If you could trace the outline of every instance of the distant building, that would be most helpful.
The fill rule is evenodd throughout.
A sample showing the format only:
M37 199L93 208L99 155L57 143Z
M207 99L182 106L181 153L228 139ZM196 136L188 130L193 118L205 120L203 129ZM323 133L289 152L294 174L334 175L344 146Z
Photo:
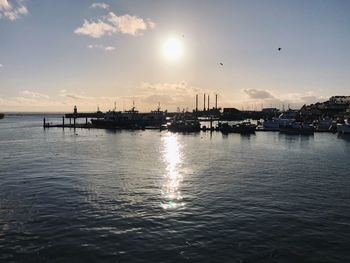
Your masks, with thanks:
M239 110L235 108L224 108L223 111L223 119L228 120L241 120L242 118L242 112Z

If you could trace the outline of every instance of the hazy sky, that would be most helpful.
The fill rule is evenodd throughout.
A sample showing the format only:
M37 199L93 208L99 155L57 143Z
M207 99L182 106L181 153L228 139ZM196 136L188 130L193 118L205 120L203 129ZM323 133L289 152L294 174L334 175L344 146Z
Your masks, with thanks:
M193 108L196 94L210 93L212 103L215 93L219 93L219 105L252 108L279 106L289 103L294 106L326 99L332 95L350 95L350 1L279 0L274 1L192 0L174 1L158 0L112 0L100 2L84 0L0 0L0 111L68 111L76 104L80 110L95 110L98 104L103 111L112 108L115 100L118 109L131 108L133 99L139 110L155 109L159 101L164 109L173 110L186 107Z

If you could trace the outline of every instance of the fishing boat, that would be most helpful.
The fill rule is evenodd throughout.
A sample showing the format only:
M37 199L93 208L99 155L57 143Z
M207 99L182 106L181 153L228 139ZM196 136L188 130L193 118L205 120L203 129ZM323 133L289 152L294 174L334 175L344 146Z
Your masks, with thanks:
M289 124L295 121L297 115L297 111L291 110L289 110L284 112L277 118L273 118L270 120L265 120L263 123L263 130L270 131L279 131L281 125L284 126Z
M92 119L91 121L93 126L99 128L117 128L132 129L143 128L142 120L141 122L142 117L136 109L135 111L135 107L132 107L132 109L124 112L114 110L106 112L105 117L102 119Z
M235 125L230 125L227 123L223 123L220 128L221 132L225 134L230 133L250 134L256 133L255 132L257 126L256 125L249 122L241 122L243 123L233 124Z
M174 132L199 132L200 130L200 123L198 120L194 119L195 120L179 119L174 119L168 126L168 130Z
M294 135L313 135L315 130L313 125L309 123L294 122L284 125L280 125L280 132L282 133Z
M161 111L159 106L157 109L152 111L149 113L141 113L142 117L142 123L144 126L151 127L158 127L165 123L166 119L166 111Z
M5 115L2 113L0 113L0 119L3 119Z
M320 119L315 123L317 133L318 132L330 132L332 129L333 124L333 120L330 118L324 118Z
M265 120L263 123L263 130L268 131L279 131L280 121L278 118L274 118L270 120Z

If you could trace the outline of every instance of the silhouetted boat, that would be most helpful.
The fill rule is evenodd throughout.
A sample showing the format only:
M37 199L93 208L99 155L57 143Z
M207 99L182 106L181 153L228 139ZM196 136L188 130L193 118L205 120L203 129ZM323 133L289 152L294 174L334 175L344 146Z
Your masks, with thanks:
M166 112L160 110L160 108L159 106L156 110L152 111L149 113L141 113L142 116L141 121L142 125L149 127L159 127L166 122Z
M131 110L122 112L120 111L114 111L116 110L106 112L105 117L102 119L92 119L91 121L93 125L94 126L100 128L123 128L128 129L143 128L143 126L141 120L142 117L137 110L136 111L134 106Z
M282 133L300 135L313 135L315 130L313 125L308 123L294 122L283 125L280 125L280 132Z
M246 134L250 134L255 133L256 127L257 127L256 125L249 122L243 122L238 124L232 125L227 124L229 123L225 123L221 125L220 129L222 133L235 133Z
M114 111L116 110L106 112L106 113L103 119L91 119L93 126L100 128L113 128L136 129L148 127L155 127L160 128L165 122L166 117L166 113L157 108L157 110L152 111L149 113L139 113L133 106L130 110L122 112L120 111Z
M174 132L199 132L200 130L200 122L197 120L176 119L175 119L168 125L168 130Z
M338 124L337 127L337 132L340 134L350 134L350 124L349 120L345 120L345 123L343 124Z

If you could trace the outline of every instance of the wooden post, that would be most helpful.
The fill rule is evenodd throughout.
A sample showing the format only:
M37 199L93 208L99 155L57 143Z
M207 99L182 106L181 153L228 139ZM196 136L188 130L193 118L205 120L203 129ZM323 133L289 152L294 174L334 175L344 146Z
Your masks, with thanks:
M71 118L69 118L69 123L71 127Z
M63 115L62 120L62 127L65 128L65 120Z
M76 128L76 118L74 116L74 128Z
M88 123L88 118L86 118L86 126Z
M45 129L46 125L46 119L44 117L43 122L43 126Z

